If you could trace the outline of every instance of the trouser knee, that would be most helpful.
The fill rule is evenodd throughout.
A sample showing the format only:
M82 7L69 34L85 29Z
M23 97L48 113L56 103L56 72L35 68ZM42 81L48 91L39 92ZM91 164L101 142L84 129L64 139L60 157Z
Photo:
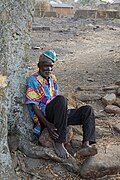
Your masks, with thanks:
M89 105L87 105L85 106L86 112L87 112L91 114L92 113L93 114L94 113L94 109Z
M67 101L65 97L61 95L58 95L56 98L56 102L57 102L61 105L66 105L67 103Z
M85 105L84 107L83 105L82 118L83 124L87 122L90 122L95 121L94 111L92 107L89 105Z
M78 110L81 114L81 111L83 115L90 114L94 114L94 112L93 108L89 105L84 105L86 106L83 106L79 108L78 109Z

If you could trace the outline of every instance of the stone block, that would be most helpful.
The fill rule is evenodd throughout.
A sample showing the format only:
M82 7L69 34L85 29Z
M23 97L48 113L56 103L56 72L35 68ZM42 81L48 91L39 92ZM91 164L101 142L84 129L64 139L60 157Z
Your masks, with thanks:
M116 96L113 92L112 94L108 94L102 98L102 101L105 106L108 105L109 105L113 104L116 100Z
M120 86L120 80L118 80L115 82L115 86L116 85Z
M105 107L105 111L108 113L120 114L120 108L114 105L109 105Z
M117 90L119 87L119 85L117 84L109 86L103 88L104 91L115 90Z
M97 94L85 94L81 93L81 94L77 96L77 99L84 102L90 101L99 100L102 98L101 95Z
M117 124L112 127L116 130L116 131L120 133L120 123Z
M117 91L117 95L120 96L120 87Z
M81 168L80 172L82 177L86 179L97 179L98 177L102 177L106 175L115 174L120 171L120 145L109 145L105 152L105 150L104 147L100 147L98 150L98 154L93 157L88 157L83 163L81 167Z
M80 148L81 144L82 146L82 141L83 137L79 135L75 136L74 136L71 141L71 144L73 148Z
M53 146L53 142L52 144L53 141L50 137L47 129L45 128L42 132L42 133L39 138L39 140L40 144L44 147L49 147L49 148ZM73 136L73 132L71 127L69 127L67 128L66 143L65 144L69 143L71 140Z
M111 9L113 10L100 9L96 10L98 9L91 9L87 10L89 9L85 10L81 9L82 10L77 10L74 15L74 19L83 18L104 18L102 19L111 18L115 18L119 19L120 17L120 12L117 10Z
M117 98L115 102L113 104L119 107L120 107L120 98Z

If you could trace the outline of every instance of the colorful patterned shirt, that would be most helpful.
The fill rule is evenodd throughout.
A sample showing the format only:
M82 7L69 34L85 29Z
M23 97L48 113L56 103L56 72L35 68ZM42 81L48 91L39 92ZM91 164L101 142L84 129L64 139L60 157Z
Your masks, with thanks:
M45 109L47 104L58 95L58 83L57 83L55 75L52 74L48 81L47 79L46 79L42 77L39 73L36 73L27 78L26 94L26 97L25 102L28 106L29 111L30 115L34 122L37 126L40 126L40 122L38 121L38 117L36 116L34 112L31 104L35 104L38 105L38 106L45 116ZM36 128L38 129L40 129L40 127ZM39 135L40 132L37 134ZM37 130L39 131L41 130Z

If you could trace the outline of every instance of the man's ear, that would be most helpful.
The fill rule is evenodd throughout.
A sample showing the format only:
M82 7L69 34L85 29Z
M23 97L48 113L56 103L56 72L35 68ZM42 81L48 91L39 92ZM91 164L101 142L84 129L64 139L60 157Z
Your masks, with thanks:
M42 68L41 67L43 63L44 62L38 62L37 66L38 64L38 68Z

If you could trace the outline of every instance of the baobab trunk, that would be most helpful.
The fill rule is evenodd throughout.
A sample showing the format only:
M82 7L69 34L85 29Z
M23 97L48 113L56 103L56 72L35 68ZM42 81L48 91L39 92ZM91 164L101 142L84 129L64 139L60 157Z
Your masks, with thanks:
M8 145L7 139L8 133L17 133L15 132L17 120L22 120L23 116L23 111L24 89L25 91L24 84L25 78L27 75L27 58L28 60L27 51L29 49L30 35L30 31L32 22L33 4L32 0L27 1L25 0L1 0L0 3L0 68L0 124L0 179L7 179L11 180L16 179L14 171L12 167L12 162Z

